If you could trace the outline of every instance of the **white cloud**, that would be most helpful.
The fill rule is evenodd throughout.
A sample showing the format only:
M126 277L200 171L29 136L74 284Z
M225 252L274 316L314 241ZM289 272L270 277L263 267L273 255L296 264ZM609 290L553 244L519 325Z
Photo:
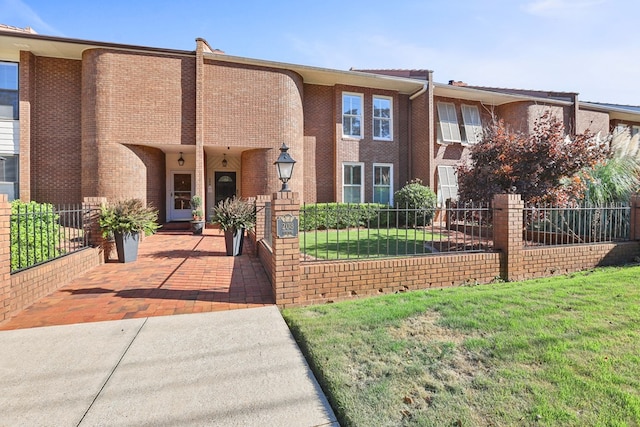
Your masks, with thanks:
M0 15L2 18L4 24L20 27L30 27L40 34L63 36L63 34L43 20L26 2L19 0L0 0Z

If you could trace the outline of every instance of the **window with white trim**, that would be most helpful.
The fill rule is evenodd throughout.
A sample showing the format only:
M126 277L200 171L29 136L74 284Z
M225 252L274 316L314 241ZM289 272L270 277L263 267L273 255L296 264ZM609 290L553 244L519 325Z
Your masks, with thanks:
M458 185L456 172L453 166L438 165L438 188L437 197L439 206L443 206L446 200L450 199L455 201L458 197Z
M373 202L393 206L393 164L378 164L374 163L373 168Z
M343 203L362 203L364 198L363 171L363 163L343 163Z
M18 120L18 64L10 62L0 62L0 119Z
M636 125L633 125L631 128L631 137L633 137L638 134L640 134L640 126Z
M343 93L342 98L342 120L343 136L357 138L362 138L362 126L363 104L363 97L361 94Z
M373 135L374 139L385 140L392 140L392 97L373 96Z
M481 141L483 132L479 110L477 106L467 105L463 104L461 107L464 124L465 136L465 140L467 144L474 144Z
M445 143L462 142L454 103L438 102L437 106L439 121L438 132L439 130L438 142Z

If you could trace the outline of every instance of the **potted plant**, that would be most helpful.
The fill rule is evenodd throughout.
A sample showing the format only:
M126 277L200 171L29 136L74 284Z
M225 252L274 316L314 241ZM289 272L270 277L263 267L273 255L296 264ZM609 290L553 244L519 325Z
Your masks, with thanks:
M255 205L246 200L240 199L234 196L219 202L213 209L211 221L215 224L219 224L220 228L224 231L225 238L226 252L228 256L237 256L242 254L244 235L244 230L251 230L255 227L256 218Z
M193 220L191 222L191 226L193 235L201 235L203 231L205 223L203 216L203 212L201 208L202 200L200 196L194 195L191 200L190 204L192 211Z
M103 206L100 213L99 224L102 230L103 237L107 238L114 236L119 262L123 263L136 261L137 257L140 233L147 235L153 234L159 227L157 223L158 215L158 211L150 206L145 206L143 202L139 199L131 199L127 200L119 201L107 206Z

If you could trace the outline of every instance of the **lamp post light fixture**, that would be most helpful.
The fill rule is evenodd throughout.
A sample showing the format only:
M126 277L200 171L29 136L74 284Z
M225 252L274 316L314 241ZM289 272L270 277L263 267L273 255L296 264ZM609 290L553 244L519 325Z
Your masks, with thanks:
M179 166L183 166L185 162L185 161L182 155L182 152L180 152L180 156L178 160L178 162Z
M287 152L289 148L283 143L280 149L281 152L278 158L274 164L276 165L279 179L282 181L283 185L282 184L281 192L289 192L291 191L288 186L288 182L291 178L293 169L296 162Z

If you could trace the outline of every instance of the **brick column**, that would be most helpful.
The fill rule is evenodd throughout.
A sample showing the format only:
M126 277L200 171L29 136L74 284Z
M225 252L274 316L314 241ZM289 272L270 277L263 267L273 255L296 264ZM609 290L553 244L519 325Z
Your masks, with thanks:
M640 240L640 194L636 194L631 197L630 204L630 223L631 227L630 232L630 240Z
M11 205L8 201L8 196L5 194L0 194L0 323L9 317L11 297L11 284L10 247L10 225Z
M297 304L300 300L300 257L299 240L296 233L296 237L278 237L277 226L277 219L289 214L298 219L300 206L298 192L278 192L273 194L271 201L272 220L272 257L271 280L275 301L278 306L284 307Z
M494 248L503 252L501 271L501 275L504 280L511 281L521 280L524 276L523 265L523 212L524 204L520 194L496 194L493 199L493 226Z
M85 197L83 200L82 206L84 213L83 222L88 244L93 247L100 247L104 255L103 260L107 261L113 245L112 243L102 237L102 231L99 225L99 219L101 207L107 204L107 199L104 197Z

